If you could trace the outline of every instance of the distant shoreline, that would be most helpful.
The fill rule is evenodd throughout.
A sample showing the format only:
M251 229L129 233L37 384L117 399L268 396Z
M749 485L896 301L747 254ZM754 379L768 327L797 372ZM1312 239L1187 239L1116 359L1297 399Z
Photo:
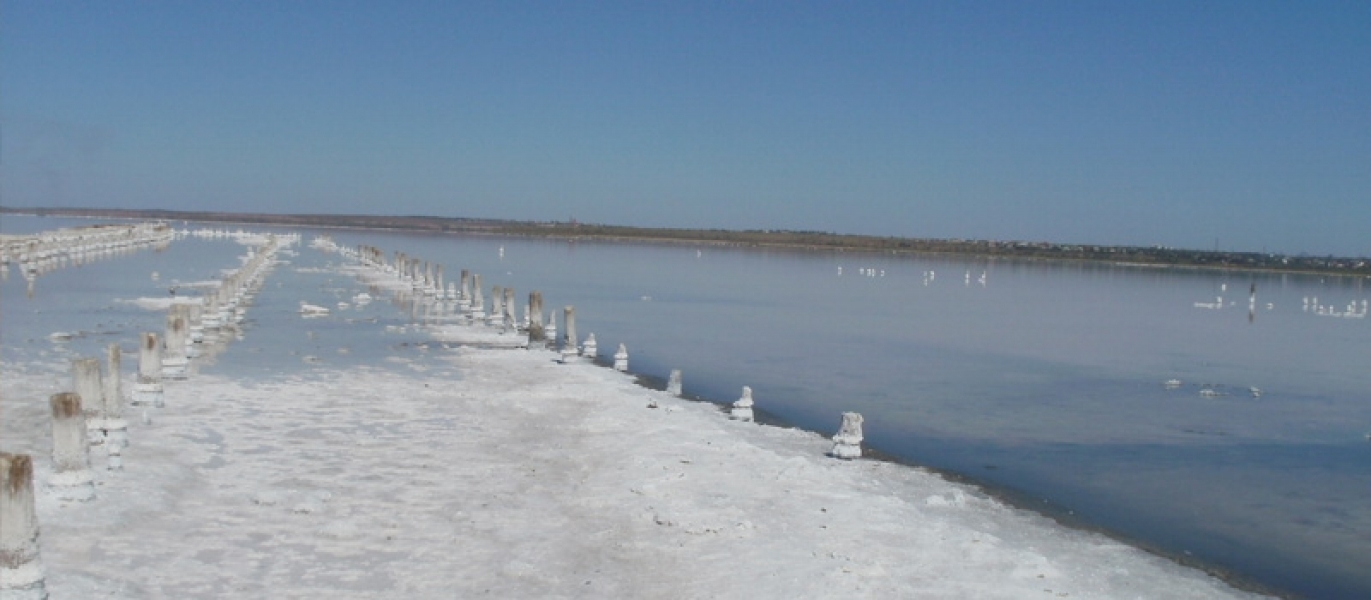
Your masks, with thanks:
M649 228L570 222L508 220L423 216L283 214L182 211L152 209L30 208L0 207L0 214L98 218L172 220L287 226L345 228L436 233L492 234L559 239L671 243L892 254L931 254L974 257L1099 263L1141 268L1170 268L1371 277L1371 258L1297 255L1193 250L1159 247L1109 246L1039 242L885 237L812 231Z

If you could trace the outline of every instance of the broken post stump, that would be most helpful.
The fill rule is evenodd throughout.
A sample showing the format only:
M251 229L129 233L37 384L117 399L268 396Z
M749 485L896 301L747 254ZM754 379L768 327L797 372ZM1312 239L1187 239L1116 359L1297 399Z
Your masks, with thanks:
M0 524L0 575L0 597L17 600L43 600L47 598L45 586L45 573L40 559L39 530L35 506L32 459L29 455L0 452Z
M50 396L53 440L52 453L54 472L49 484L59 498L80 501L92 499L95 495L94 480L90 465L86 426L82 408L81 396L73 392L64 392Z
M860 445L864 438L862 430L863 417L858 413L845 411L842 415L842 422L839 432L833 436L834 445L828 454L841 459L852 459L861 457L861 449Z
M749 386L743 386L741 398L733 403L730 410L730 419L745 421L754 421L752 390Z

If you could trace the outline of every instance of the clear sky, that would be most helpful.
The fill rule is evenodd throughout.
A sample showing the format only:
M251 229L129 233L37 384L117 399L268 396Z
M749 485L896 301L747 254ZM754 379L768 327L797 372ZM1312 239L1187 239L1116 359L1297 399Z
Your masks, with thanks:
M8 0L0 8L0 204L12 205L440 215L732 229L769 228L945 238L1006 239L1371 256L1371 2L1166 1L624 2L271 1L87 2Z

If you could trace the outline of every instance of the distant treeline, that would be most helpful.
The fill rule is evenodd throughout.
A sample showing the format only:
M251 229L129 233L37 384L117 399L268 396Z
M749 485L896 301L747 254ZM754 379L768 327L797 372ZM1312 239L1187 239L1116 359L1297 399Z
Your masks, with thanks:
M423 216L281 214L78 208L0 208L0 212L54 216L193 221L294 226L382 229L440 233L466 232L577 239L600 239L820 249L890 253L928 253L1029 259L1094 261L1142 265L1320 273L1371 276L1371 259L1365 258L1192 250L1163 247L1112 246L1015 241L907 238L843 234L818 231L648 228L571 222L538 222Z

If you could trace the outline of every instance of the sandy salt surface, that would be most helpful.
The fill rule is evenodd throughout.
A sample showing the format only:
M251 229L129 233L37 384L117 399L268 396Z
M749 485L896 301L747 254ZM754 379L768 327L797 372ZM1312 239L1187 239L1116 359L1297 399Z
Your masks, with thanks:
M702 598L1249 598L1210 577L1096 535L1072 531L913 469L870 461L843 462L823 456L831 443L814 434L729 421L715 408L637 387L628 376L588 364L557 365L551 352L465 348L394 360L375 368L340 371L319 368L289 379L245 383L206 375L167 384L167 405L145 425L134 408L124 472L107 473L96 459L99 498L69 505L41 495L42 554L52 598L448 598L469 597ZM3 385L5 448L35 452L39 481L51 475L47 436L31 436L32 428L46 429L45 399L65 378L61 371L5 364Z

